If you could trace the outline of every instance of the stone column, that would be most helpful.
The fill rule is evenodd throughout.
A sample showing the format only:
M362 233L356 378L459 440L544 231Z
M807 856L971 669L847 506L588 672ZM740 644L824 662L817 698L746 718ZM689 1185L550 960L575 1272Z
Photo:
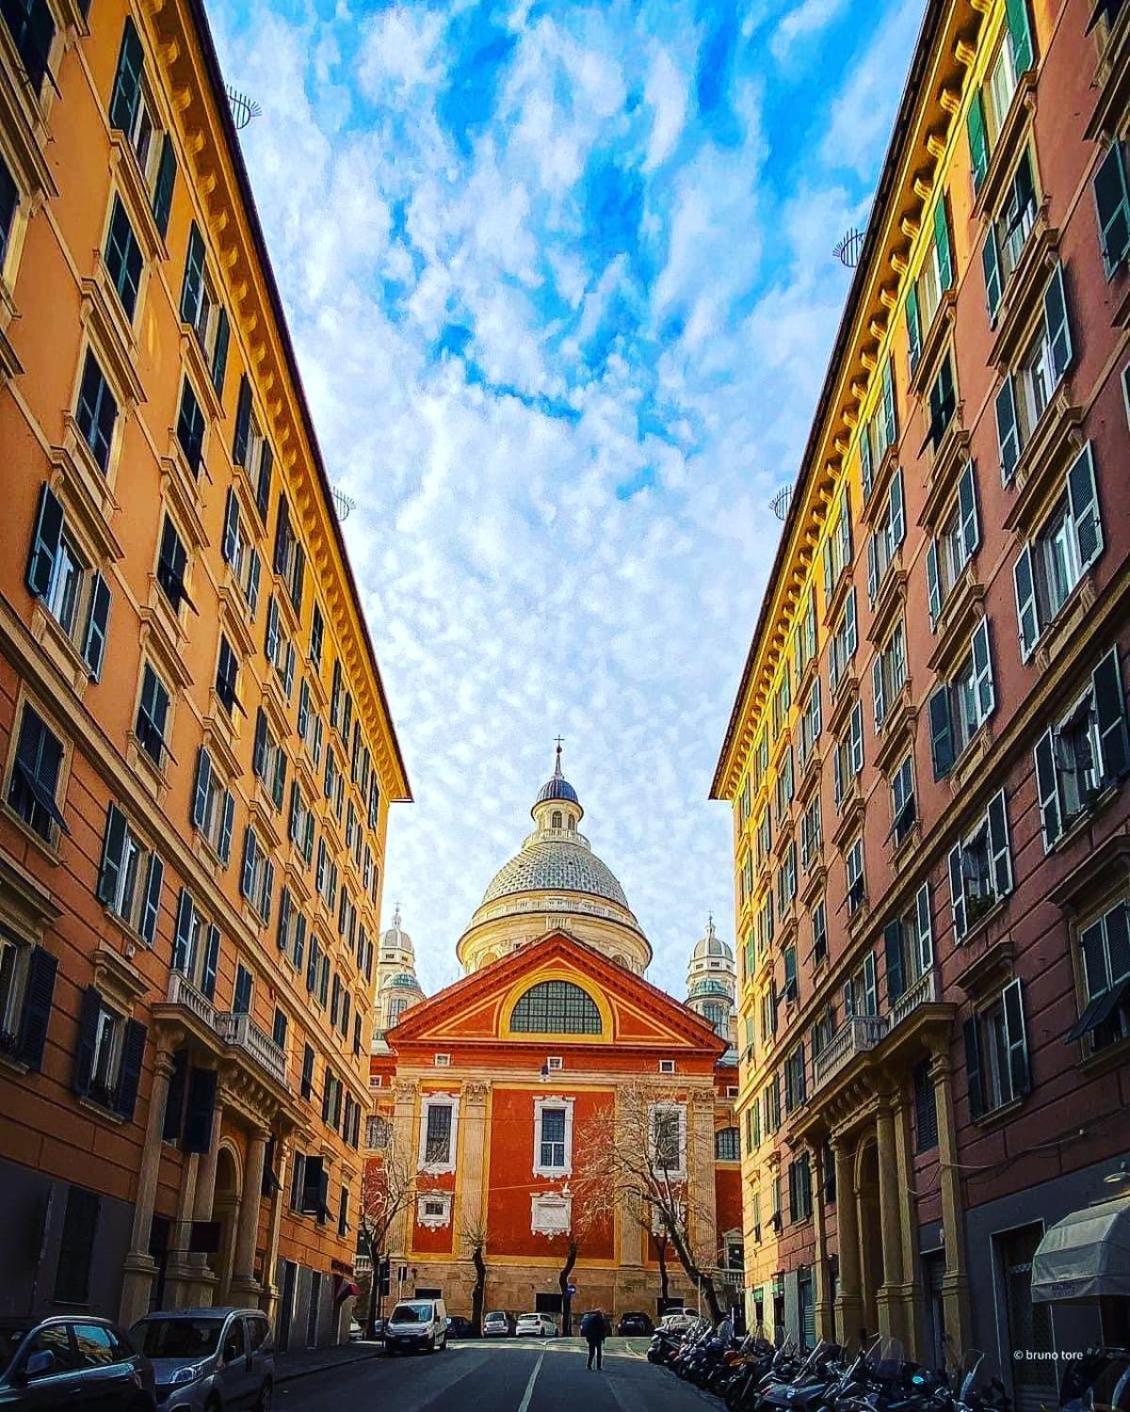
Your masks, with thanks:
M948 1047L933 1052L930 1071L934 1086L939 1144L939 1176L945 1255L945 1272L941 1283L946 1331L958 1349L966 1346L971 1332L968 1283L965 1265L965 1238L960 1174L957 1162L957 1148L951 1088L951 1067Z
M407 1172L416 1174L419 1164L419 1118L416 1105L418 1083L412 1080L396 1080L394 1091L395 1099L392 1140L397 1146L399 1157L404 1163ZM395 1254L407 1259L413 1244L412 1235L415 1225L416 1199L406 1201L401 1217L390 1230L388 1240L390 1254ZM398 1242L395 1232L399 1228L399 1250L395 1249Z
M860 1286L860 1262L859 1227L853 1168L853 1154L843 1140L833 1140L836 1179L839 1258L839 1279L835 1307L839 1342L844 1343L857 1340L862 1320L862 1302Z
M917 1216L917 1197L914 1191L914 1176L909 1097L904 1083L899 1089L894 1099L893 1114L900 1220L902 1279L899 1295L905 1349L909 1358L917 1358L919 1353L918 1221Z
M162 1152L163 1132L170 1079L174 1065L172 1051L166 1048L158 1048L155 1057L154 1074L150 1092L147 1122L135 1197L130 1247L124 1263L119 1321L127 1328L148 1311L150 1294L157 1267L149 1252L156 1189Z
M813 1190L813 1217L815 1248L814 1256L815 1272L815 1330L817 1338L834 1340L835 1335L832 1302L830 1298L824 1193L823 1153L818 1143L809 1147Z
M269 1221L268 1244L260 1306L273 1324L279 1296L279 1286L277 1280L278 1249L282 1217L288 1194L288 1161L290 1153L290 1141L276 1135L275 1150L275 1174L278 1184L272 1192Z
M217 1097L212 1116L211 1139L208 1151L200 1156L197 1169L192 1218L194 1222L210 1222L212 1218L222 1121L224 1107L219 1086L217 1086ZM203 1254L191 1254L190 1263L196 1272L194 1276L193 1304L205 1307L212 1305L217 1278Z
M487 1116L490 1087L488 1083L470 1079L462 1084L460 1110L460 1150L458 1154L458 1208L452 1218L457 1221L455 1249L460 1256L460 1230L470 1231L485 1225L486 1217L485 1197L487 1182L485 1162L487 1142Z
M260 1211L261 1193L268 1133L264 1130L254 1130L250 1136L244 1168L243 1184L238 1212L235 1254L231 1284L231 1297L234 1304L253 1307L257 1304L261 1286L254 1276L254 1258Z
M170 1255L166 1273L166 1302L172 1307L177 1308L191 1305L194 1297L194 1279L198 1270L190 1257L189 1246L200 1157L196 1152L184 1156Z
M708 1268L718 1265L718 1231L717 1227L714 1148L714 1133L715 1097L712 1089L693 1092L690 1096L688 1146L688 1184L691 1208L694 1213L694 1226L689 1232L697 1258Z
M876 1117L877 1161L879 1182L879 1206L882 1253L882 1280L876 1293L876 1304L880 1332L905 1340L905 1331L902 1327L899 1294L902 1281L902 1261L900 1199L892 1101L889 1095L880 1095Z

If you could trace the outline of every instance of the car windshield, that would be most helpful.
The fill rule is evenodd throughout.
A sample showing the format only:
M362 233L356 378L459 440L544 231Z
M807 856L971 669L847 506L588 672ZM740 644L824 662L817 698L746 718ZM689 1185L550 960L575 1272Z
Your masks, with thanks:
M138 1350L153 1359L174 1359L195 1360L215 1354L224 1324L224 1318L205 1317L193 1318L189 1317L163 1318L145 1318L133 1326L130 1332L131 1341Z
M496 1322L504 1322L508 1319L505 1311L491 1311L485 1316L487 1321Z
M0 1373L6 1371L27 1333L33 1325L31 1321L14 1322L0 1326Z
M427 1322L432 1318L432 1304L423 1301L398 1304L391 1315L391 1322L409 1324Z

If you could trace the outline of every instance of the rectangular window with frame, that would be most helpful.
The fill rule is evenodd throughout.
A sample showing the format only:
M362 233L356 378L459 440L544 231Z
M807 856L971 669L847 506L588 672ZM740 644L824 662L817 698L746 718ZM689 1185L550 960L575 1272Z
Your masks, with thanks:
M203 457L205 429L205 417L193 387L187 376L183 379L176 428L176 438L189 469L194 477L198 475Z
M820 792L816 790L805 808L800 820L800 831L801 843L800 854L802 867L807 869L820 859L823 840L822 833L821 800Z
M955 940L961 941L997 904L1011 893L1014 884L1006 796L1003 789L990 800L986 812L967 836L952 847L948 856L948 870Z
M143 670L140 696L134 730L135 735L144 752L159 768L163 768L166 756L171 760L172 756L167 743L171 705L171 696L168 688L151 663L146 662Z
M813 682L800 714L799 745L799 758L802 766L806 764L815 748L822 730L822 711L820 685L818 676Z
M896 768L890 779L892 810L892 822L887 841L893 839L896 849L909 837L917 820L916 798L914 784L912 755L908 754Z
M224 529L221 547L223 559L231 568L233 576L248 606L251 618L255 617L259 595L261 575L261 561L259 553L255 547L253 534L244 523L239 497L234 487L228 487L226 499Z
M209 751L202 746L198 751L192 799L192 824L225 866L230 858L234 811L234 794L228 787Z
M567 1113L565 1107L541 1107L539 1114L539 1132L538 1136L539 1168L545 1170L563 1170L566 1166L566 1141Z
M906 309L909 346L909 370L912 377L917 367L924 339L930 330L943 295L953 285L955 269L945 193L943 192L936 203L932 220L932 235L919 274L909 284Z
M862 906L866 900L866 890L864 866L863 838L858 838L849 847L845 856L846 902L849 917L855 914Z
M97 358L92 350L88 349L84 363L75 415L77 426L99 469L105 474L109 468L118 413L118 405Z
M858 645L858 636L856 606L856 592L854 586L847 592L842 610L832 632L829 651L829 683L832 695L836 695L841 684L847 677L849 667Z
M905 537L906 522L902 471L899 467L892 477L884 510L867 542L868 570L868 590L869 600L873 605L892 562Z
M826 904L822 897L812 910L813 960L816 965L826 959L828 947L827 936Z
M0 279L3 279L20 199L19 189L4 159L0 155Z
M245 373L241 378L233 440L232 457L235 464L243 467L254 496L256 507L263 524L267 523L273 474L273 453L253 409L253 396L250 382Z
M196 612L185 586L185 577L188 559L187 550L183 540L170 516L166 513L163 522L155 577L175 613L179 614L181 606L186 603Z
M1124 897L1078 930L1078 939L1083 998L1082 1014L1067 1036L1068 1041L1083 1040L1087 1053L1095 1053L1130 1038L1130 909Z
M951 354L948 349L929 388L928 397L929 418L927 432L922 451L929 447L933 456L937 457L953 421L957 406L954 366Z
M154 944L160 912L164 869L160 854L146 846L129 823L127 815L112 802L108 809L97 882L95 891L100 902L149 947Z
M1105 272L1109 281L1120 270L1130 253L1130 160L1126 140L1114 140L1096 168L1092 186Z
M929 884L924 882L916 893L913 905L903 914L892 918L885 926L883 933L888 1001L893 1005L933 971L934 961L932 911Z
M425 1125L425 1165L446 1165L452 1162L453 1108L451 1104L430 1102L427 1106Z
M217 672L215 687L218 699L229 713L234 709L242 710L237 694L239 667L238 659L226 635L221 635L218 655Z
M873 1017L878 1015L878 991L876 962L874 952L868 952L843 987L844 1014L846 1019L865 1017Z
M928 606L932 631L936 626L943 610L967 565L978 549L980 541L978 508L974 464L971 460L965 464L959 477L957 498L951 510L943 518L939 532L927 542L927 574Z
M245 829L241 879L241 894L252 906L266 925L270 919L274 878L274 866L259 841L255 829L249 826Z
M967 126L974 190L978 191L988 170L990 155L998 142L1008 116L1020 76L1032 66L1034 55L1033 37L1026 0L1009 0L1006 10L1006 28L999 48L990 66L987 78L976 93L967 115Z
M851 549L851 523L850 500L845 486L841 492L829 517L827 535L822 550L822 564L825 598L826 602L831 600L842 575L850 566L852 556Z
M888 712L905 684L907 677L906 642L904 622L900 619L894 626L887 640L877 653L872 665L872 683L874 702L874 725L877 733L882 729Z
M276 810L281 810L284 802L287 767L286 753L270 724L265 711L261 707L257 709L252 759L253 773L265 786Z
M834 806L839 813L855 788L855 783L862 771L864 762L863 741L863 704L857 700L850 713L846 729L835 744L833 757Z
M1006 484L1011 480L1024 449L1032 437L1061 380L1073 360L1073 345L1062 266L1056 264L1043 297L1042 313L1034 333L1022 350L1013 368L1007 372L996 398L995 408L1002 477Z
M38 99L44 78L49 72L49 63L56 32L55 22L50 7L45 0L8 0L0 9L0 15L5 23L34 95Z
M194 221L190 227L180 304L181 321L192 328L208 368L216 394L222 396L230 334L228 315L219 297L217 287L208 269L203 235Z
M159 233L163 238L167 231L177 164L171 133L163 131L145 81L143 51L140 38L132 18L126 18L109 110L110 126L124 133L137 163Z
M971 634L969 653L953 674L951 680L938 686L929 697L928 706L934 779L939 780L948 775L957 760L995 710L995 689L988 621L983 617Z
M99 681L104 659L112 597L108 583L101 573L93 569L67 522L64 508L48 484L41 486L25 577L29 591L39 600L83 658L91 679Z
M136 309L143 264L142 252L120 197L115 193L103 256L107 273L120 301L128 323L132 325Z
M173 955L173 968L182 975L208 1000L214 1000L219 961L220 941L219 928L208 921L198 908L191 894L182 888L178 900L177 916Z
M971 1117L976 1120L1024 1097L1031 1087L1022 982L1018 978L1009 982L991 1003L964 1022L963 1030L970 1111Z
M53 841L56 828L64 833L68 831L57 800L59 781L64 755L63 745L31 705L24 703L16 749L8 789L7 801L9 806L26 825L47 841Z

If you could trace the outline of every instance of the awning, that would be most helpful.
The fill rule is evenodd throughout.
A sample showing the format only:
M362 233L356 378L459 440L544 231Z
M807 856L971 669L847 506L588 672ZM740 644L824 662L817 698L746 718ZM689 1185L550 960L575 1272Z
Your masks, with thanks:
M337 1302L341 1302L348 1298L357 1298L361 1293L360 1287L354 1281L344 1280L338 1289L335 1297Z
M1073 1212L1044 1233L1032 1262L1031 1299L1036 1302L1094 1300L1101 1296L1130 1297L1130 1197L1129 1193Z

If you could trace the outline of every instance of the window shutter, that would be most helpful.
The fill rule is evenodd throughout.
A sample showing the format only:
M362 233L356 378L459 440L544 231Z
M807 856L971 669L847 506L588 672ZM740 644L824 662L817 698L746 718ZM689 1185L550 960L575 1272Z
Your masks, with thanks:
M312 814L307 814L305 836L303 843L303 855L306 863L308 866L312 858L314 834L314 820Z
M234 566L239 542L239 502L233 487L229 487L226 494L224 525L222 543L222 557L226 563Z
M264 864L261 905L261 914L264 924L269 924L272 907L275 866L268 858Z
M1017 978L1005 986L1002 996L1008 1064L1012 1098L1019 1098L1030 1091L1030 1074L1021 980Z
M189 1074L187 1098L182 1144L184 1153L207 1153L210 1147L214 1114L218 1071L214 1069L204 1069L193 1066Z
M259 471L258 484L256 488L256 501L262 520L266 522L268 513L273 470L273 453L270 445L264 442L261 453Z
M233 442L233 459L236 464L246 467L249 443L252 399L250 383L247 374L241 375Z
M188 1074L188 1048L182 1047L173 1052L173 1068L170 1077L162 1134L163 1140L174 1141L180 1138L182 1129Z
M152 207L155 223L163 240L167 233L177 168L177 164L172 135L166 131L163 137L161 154Z
M206 820L208 795L212 771L210 756L207 750L202 746L198 750L192 809L192 822L195 828L203 830Z
M291 896L288 888L284 886L281 891L277 931L277 947L279 951L287 951L287 935L291 910Z
M147 1027L138 1021L131 1019L126 1021L124 1028L121 1062L114 1102L114 1110L128 1121L132 1119L135 1109L147 1035Z
M218 316L216 338L211 369L212 382L218 397L222 400L230 336L230 324L226 309L221 305Z
M204 255L204 243L198 227L193 221L190 231L180 304L180 315L183 322L194 324L199 309L203 277Z
M926 974L933 966L933 958L932 914L929 882L924 882L916 892L916 912L919 958L919 964L922 974Z
M875 657L872 669L873 680L875 731L880 731L886 713L881 655Z
M894 445L897 433L897 423L892 361L889 357L884 365L882 380L882 397L884 428L884 450Z
M975 553L979 544L979 527L975 480L973 462L966 462L959 481L959 505L961 524L962 546L966 561Z
M861 477L864 499L869 498L873 481L873 466L870 433L871 424L869 422L863 426L860 443ZM828 585L826 581L826 593L828 590Z
M909 344L909 369L912 376L919 361L921 349L921 326L917 290L915 284L911 282L908 290L906 304L906 315Z
M254 831L249 826L245 829L241 876L241 894L250 901L252 895L252 889L254 878L255 852L255 838Z
M143 65L143 52L141 42L132 19L127 17L123 32L109 111L111 127L127 133L133 127L141 91L141 77Z
M287 645L286 663L283 680L283 687L288 703L292 694L296 655L295 644L291 641Z
M846 596L844 617L846 652L848 657L854 656L857 646L857 632L856 593L853 585Z
M984 1114L984 1096L979 1032L976 1017L964 1021L963 1030L970 1110L971 1119L977 1120Z
M878 1014L878 998L877 977L875 956L873 951L869 951L863 961L863 971L865 998L865 1013L873 1016Z
M1122 779L1130 770L1130 740L1118 650L1116 646L1098 664L1092 676L1094 705L1100 741L1103 781L1110 782Z
M932 537L928 543L926 560L929 616L931 621L931 630L933 631L941 612L941 589L937 543Z
M1006 0L1005 4L1007 25L1012 44L1014 74L1017 79L1031 67L1033 62L1033 49L1031 31L1027 8L1026 0Z
M965 936L967 929L967 920L962 859L962 849L960 844L956 844L950 851L948 857L948 869L955 937L959 941Z
M869 603L873 605L877 596L878 586L878 575L877 548L874 535L870 535L867 541L867 583Z
M309 685L304 679L300 686L297 714L297 733L304 742L307 734L309 716Z
M159 917L163 880L163 862L157 854L153 853L149 857L144 905L140 927L140 933L144 941L150 946L154 944Z
M93 581L88 619L83 648L83 657L92 680L97 682L100 678L104 658L111 602L111 591L102 574L97 572Z
M53 1003L53 994L58 959L42 946L32 947L29 958L22 1011L16 1050L17 1056L31 1071L38 1071L41 1066Z
M989 802L987 816L991 874L997 898L1007 896L1013 888L1013 878L1005 791L1001 789Z
M74 1091L80 1096L85 1096L89 1093L93 1071L98 1020L101 1012L101 994L97 987L91 986L84 991L81 1006L72 1083Z
M272 797L277 809L281 809L284 797L287 761L285 754L280 748L276 756L275 770L272 791Z
M277 509L273 561L273 568L276 573L285 573L290 545L289 510L285 494L280 496Z
M1073 351L1066 301L1062 265L1057 260L1043 298L1044 322L1054 376L1057 381L1062 377L1071 363Z
M830 599L834 587L831 554L831 540L827 539L822 547L821 554L825 599Z
M995 326L1002 293L1002 281L999 254L996 238L995 228L990 223L981 252L987 305L990 318L990 327Z
M256 776L262 779L265 767L267 743L267 723L264 711L260 706L257 710L253 749L253 770Z
M259 592L261 568L261 560L257 550L252 549L251 554L247 596L249 613L252 621L256 615Z
M943 193L935 207L934 216L934 234L938 263L940 288L944 291L949 289L953 282L954 274L945 194Z
M935 780L940 780L948 774L954 763L954 750L948 686L943 684L932 693L929 699L932 762Z
M884 929L884 941L888 1000L893 1004L905 991L905 982L902 951L902 929L900 920L896 918L888 922Z
M306 988L309 993L313 993L317 984L318 968L318 944L316 940L312 940L310 949L309 958L306 974Z
M1039 635L1039 625L1030 547L1025 543L1014 565L1013 571L1019 635L1022 660L1027 661L1031 656Z
M305 566L306 558L303 546L296 542L294 546L294 565L292 576L291 600L296 613L300 615L303 602Z
M1053 731L1049 728L1036 744L1035 753L1036 776L1045 853L1050 852L1062 832L1062 813L1060 805L1055 757Z
M996 416L1002 475L1005 484L1009 483L1019 458L1019 433L1011 374L1007 374L996 399Z
M1123 144L1115 140L1095 173L1093 188L1105 268L1108 279L1115 273L1130 250L1130 191L1128 185L1126 161Z
M1103 548L1103 537L1091 447L1089 442L1068 471L1067 484L1072 516L1074 523L1081 573L1096 561Z
M984 722L992 713L995 706L995 693L989 635L988 618L982 618L972 634L971 645L975 678L975 687L979 716L979 724Z
M186 889L182 888L179 897L173 957L173 968L182 973L186 973L189 958L193 913L193 905L191 896Z
M892 546L896 548L901 545L905 537L905 521L904 490L902 470L898 468L895 472L890 485L890 518Z
M63 531L64 517L62 505L45 481L40 490L35 528L26 571L26 582L31 593L37 597L45 597L49 589Z
M202 978L202 987L204 995L210 1000L214 998L217 975L220 944L220 932L218 926L214 925L209 926Z
M112 802L108 808L96 895L103 904L111 904L115 896L121 871L123 854L127 829L126 815Z
M814 680L811 698L812 728L813 742L817 740L822 730L822 715L820 685L819 676ZM370 827L375 826L375 820L372 809L370 815Z
M293 952L295 968L301 973L305 948L306 920L300 912L297 917Z
M851 761L853 774L858 776L863 769L863 721L862 702L857 702L852 711L850 722Z
M218 852L222 862L225 866L230 860L234 812L234 795L229 789L224 796L223 814Z
M268 599L268 608L265 641L265 653L269 663L273 665L278 644L279 628L279 613L278 606L273 595Z
M988 145L983 104L981 93L976 91L966 118L974 191L978 191L986 174L988 166Z

